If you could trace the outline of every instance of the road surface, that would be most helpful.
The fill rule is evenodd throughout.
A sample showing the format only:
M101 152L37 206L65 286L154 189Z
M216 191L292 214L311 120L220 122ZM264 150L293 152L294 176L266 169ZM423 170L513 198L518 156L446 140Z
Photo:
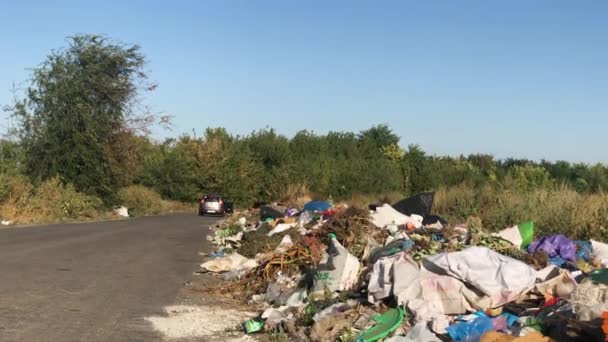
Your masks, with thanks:
M216 219L185 214L98 223L67 224L20 228L0 229L0 341L158 341L161 337L149 328L143 316L162 314L162 306L172 304L184 282L189 279L202 259L197 252L205 248L207 227Z

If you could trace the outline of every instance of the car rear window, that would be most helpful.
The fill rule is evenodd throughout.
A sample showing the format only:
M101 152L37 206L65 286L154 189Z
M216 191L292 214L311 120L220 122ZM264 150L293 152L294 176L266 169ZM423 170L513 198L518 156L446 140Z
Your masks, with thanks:
M218 202L219 200L219 198L214 196L215 197L206 197L205 200L207 202Z

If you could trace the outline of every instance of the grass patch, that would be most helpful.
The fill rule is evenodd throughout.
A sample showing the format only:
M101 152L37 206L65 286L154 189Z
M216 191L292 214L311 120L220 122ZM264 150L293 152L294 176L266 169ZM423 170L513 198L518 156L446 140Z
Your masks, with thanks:
M438 189L435 198L434 211L454 223L465 222L468 216L475 216L481 219L485 228L491 231L496 231L527 220L534 220L537 235L545 235L559 233L574 239L586 239L593 238L608 242L608 194L604 193L588 194L581 194L566 186L558 186L522 192L490 186L478 189L474 189L466 185L462 185L455 187Z

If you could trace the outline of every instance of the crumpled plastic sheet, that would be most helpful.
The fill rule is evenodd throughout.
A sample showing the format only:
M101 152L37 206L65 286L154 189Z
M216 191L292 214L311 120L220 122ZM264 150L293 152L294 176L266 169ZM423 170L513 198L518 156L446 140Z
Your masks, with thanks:
M424 267L430 270L437 269L442 270L447 274L469 284L491 298L491 307L496 307L515 300L520 297L522 293L529 289L535 284L537 276L536 271L530 266L518 260L505 256L485 247L470 247L460 252L443 253L428 257L423 260Z
M391 256L381 258L375 263L368 286L369 302L374 303L391 295L396 296L399 303L408 307L415 315L415 321L427 321L445 314L461 314L475 309L487 307L490 303L488 298L468 288L462 281L448 275L434 273L423 267L422 268L405 253L401 252Z
M548 254L549 257L552 258L558 256L565 260L573 261L576 260L576 246L574 242L563 235L557 234L558 235L546 236L533 242L528 248L529 253L532 254L538 251L542 251Z

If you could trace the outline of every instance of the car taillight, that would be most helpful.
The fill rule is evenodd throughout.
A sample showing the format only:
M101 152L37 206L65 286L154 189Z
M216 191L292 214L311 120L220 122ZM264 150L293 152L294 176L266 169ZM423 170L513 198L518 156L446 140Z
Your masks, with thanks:
M223 206L223 200L220 200L219 203L220 206Z
M203 199L202 200L201 198L200 203L202 206L205 202L205 200Z

